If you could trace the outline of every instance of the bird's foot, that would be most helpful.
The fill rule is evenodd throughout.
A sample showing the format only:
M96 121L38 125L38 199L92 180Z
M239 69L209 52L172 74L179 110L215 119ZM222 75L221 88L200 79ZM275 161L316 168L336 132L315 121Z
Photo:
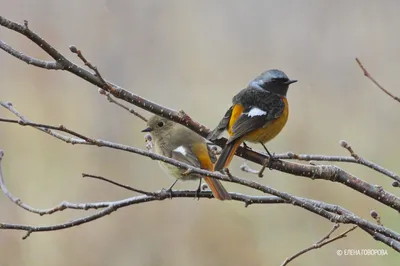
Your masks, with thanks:
M245 149L252 150L252 148L248 146L245 142L243 142L243 146Z
M173 193L172 189L177 182L178 180L177 178L170 186L168 189L163 188L162 190L166 193L170 194L169 195L169 198L172 199Z
M264 164L263 165L258 174L258 175L261 179L263 177L263 173L265 170L267 168L271 170L272 170L272 164L275 162L279 161L279 159L275 158L275 153L271 154L269 154L269 158L265 160Z

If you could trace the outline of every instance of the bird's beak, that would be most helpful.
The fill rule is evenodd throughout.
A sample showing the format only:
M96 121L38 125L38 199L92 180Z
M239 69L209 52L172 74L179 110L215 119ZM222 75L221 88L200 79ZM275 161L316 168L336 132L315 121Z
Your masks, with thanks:
M140 132L151 132L153 129L150 127L144 129Z
M289 85L293 83L295 83L299 80L289 80L284 83L287 85Z

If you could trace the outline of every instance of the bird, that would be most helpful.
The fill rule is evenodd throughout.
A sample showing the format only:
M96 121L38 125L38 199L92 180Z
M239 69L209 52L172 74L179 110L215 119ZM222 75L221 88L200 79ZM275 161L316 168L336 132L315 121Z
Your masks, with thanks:
M214 142L226 129L228 131L229 137L214 167L214 171L221 171L228 167L238 147L243 143L247 147L245 141L255 143L261 144L269 155L269 164L274 158L264 144L278 135L284 127L288 119L289 111L287 96L289 85L298 81L290 79L283 71L276 69L272 69L262 73L253 80L232 99L232 105L226 112L224 116L214 130L211 131L207 139Z
M154 115L148 119L147 125L148 127L141 132L149 132L152 136L154 152L188 164L194 167L212 171L217 158L210 148L207 144L204 138L191 130L177 123L157 115ZM211 191L214 197L220 200L232 200L230 195L219 180L210 177L204 176L185 170L164 162L159 161L162 169L169 175L176 179L167 191L171 192L173 187L178 180L196 180L200 179L199 186L195 193L201 192L201 180L204 179Z

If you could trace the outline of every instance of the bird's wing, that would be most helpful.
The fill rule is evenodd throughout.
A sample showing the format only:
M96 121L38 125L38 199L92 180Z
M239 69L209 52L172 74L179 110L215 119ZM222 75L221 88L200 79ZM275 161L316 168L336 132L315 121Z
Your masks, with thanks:
M172 151L171 156L174 159L179 161L193 166L197 168L200 168L201 165L199 160L195 154L192 150L192 148L188 145L182 145L180 146L179 146Z
M228 144L252 131L263 127L270 122L278 118L283 113L285 106L284 100L279 95L271 94L267 99L263 99L263 107L261 108L254 106L250 106L244 109L242 113L233 125L231 130L232 134L229 139L227 143Z
M224 116L215 129L211 132L210 133L207 138L208 139L211 141L215 141L228 126L234 105L228 109Z

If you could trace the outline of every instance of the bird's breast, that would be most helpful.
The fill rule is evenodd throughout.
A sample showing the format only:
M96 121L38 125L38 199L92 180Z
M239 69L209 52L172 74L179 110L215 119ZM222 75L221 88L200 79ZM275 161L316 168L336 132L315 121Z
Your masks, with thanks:
M284 97L282 97L283 101L284 101L285 107L281 115L277 118L267 123L261 128L255 130L247 134L244 138L245 142L246 141L257 143L261 143L259 142L265 143L271 140L279 134L284 127L288 119L289 113L289 109L287 99Z

